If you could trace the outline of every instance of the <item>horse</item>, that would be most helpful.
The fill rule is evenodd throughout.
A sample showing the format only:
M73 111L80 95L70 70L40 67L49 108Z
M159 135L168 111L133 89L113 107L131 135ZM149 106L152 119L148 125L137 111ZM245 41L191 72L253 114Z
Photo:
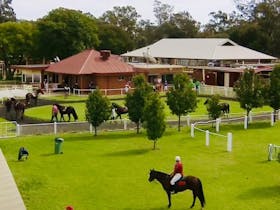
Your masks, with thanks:
M11 112L12 108L14 108L16 115L16 120L19 119L23 120L25 108L26 108L26 104L24 102L17 100L14 98L10 98L6 100L4 104L5 104L6 109L6 113L7 113Z
M227 103L220 103L218 104L220 108L220 109L223 114L227 114L228 115L230 111L230 105ZM208 97L204 103L204 105L208 104L209 103L209 99Z
M31 105L31 102L33 99L35 107L37 104L38 99L39 95L40 94L44 94L43 90L41 89L37 89L36 91L35 89L35 94L31 93L27 93L26 96L25 95L27 105Z
M185 177L184 177L175 184L175 193L184 191L188 189L192 191L193 195L193 202L190 208L193 208L195 204L196 198L197 197L199 198L201 205L202 210L205 204L205 199L203 191L202 183L201 183L200 179L194 176L187 176ZM150 169L150 175L148 180L151 182L155 179L160 182L168 197L168 208L172 207L171 206L171 188L170 181L172 177L168 174L152 169L151 171Z
M115 119L117 119L119 116L120 120L121 118L122 120L121 115L124 114L128 113L128 108L127 107L123 107L115 103L112 103L112 107L115 108L115 109L117 116Z
M5 108L6 106L6 111L7 113L10 112L13 107L14 103L16 99L14 98L9 98L4 102Z
M57 106L60 113L60 122L63 118L63 121L65 121L64 116L64 114L67 114L68 116L68 122L69 122L71 118L71 114L72 114L75 121L78 120L78 117L76 112L74 108L75 107L69 106L63 106L59 104L54 104Z

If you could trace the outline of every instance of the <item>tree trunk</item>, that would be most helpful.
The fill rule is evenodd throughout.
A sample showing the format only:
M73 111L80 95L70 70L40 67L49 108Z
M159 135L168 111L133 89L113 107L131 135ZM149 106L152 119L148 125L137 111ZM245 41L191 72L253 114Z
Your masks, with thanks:
M180 133L181 123L181 115L178 115L178 130Z
M139 120L136 124L137 132L138 135L139 133L140 127L140 123Z
M94 126L94 134L95 132L94 136L97 136L97 126Z
M157 149L156 148L156 140L156 139L152 141L154 141L153 150Z
M274 113L273 120L275 124L277 117L276 119L277 114L277 110L275 109L274 108ZM278 112L278 114L279 114L279 113Z

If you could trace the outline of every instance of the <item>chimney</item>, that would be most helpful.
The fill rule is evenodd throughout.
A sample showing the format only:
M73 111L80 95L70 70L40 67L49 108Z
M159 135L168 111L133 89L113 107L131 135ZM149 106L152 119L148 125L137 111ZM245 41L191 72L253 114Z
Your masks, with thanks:
M100 55L103 60L107 60L110 56L111 55L111 51L109 50L101 50L100 53Z

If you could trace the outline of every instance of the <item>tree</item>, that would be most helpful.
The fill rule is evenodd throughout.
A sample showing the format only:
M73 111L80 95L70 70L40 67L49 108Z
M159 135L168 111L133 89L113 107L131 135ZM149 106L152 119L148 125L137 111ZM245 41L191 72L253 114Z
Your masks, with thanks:
M134 77L133 78L133 83L135 88L133 92L132 93L128 93L125 99L125 104L129 111L128 110L128 115L129 119L135 123L136 123L137 129L137 133L139 133L140 125L141 122L143 122L143 117L144 109L147 99L148 94L152 92L152 88L147 84L143 75L138 75Z
M222 113L221 110L221 106L219 104L220 96L216 94L217 95L214 95L207 99L207 104L206 104L209 117L209 118L214 120L220 117Z
M271 74L270 73L270 78L269 95L269 104L274 110L274 121L276 121L276 110L279 110L280 108L280 65L276 66L275 66Z
M162 137L166 127L164 109L164 105L161 100L158 93L154 92L150 93L146 104L144 108L144 125L147 131L147 133L148 139L153 141L154 143L153 149L155 150L157 140Z
M253 69L246 69L242 75L236 83L234 87L234 90L237 96L237 101L239 101L240 105L240 107L246 110L247 116L249 116L249 112L254 108L262 107L264 104L265 99L264 96L264 84L261 79L257 74L255 74Z
M167 93L167 104L169 107L172 113L178 116L178 131L180 131L181 123L181 117L182 115L186 115L191 112L193 112L197 106L196 93L192 90L192 86L191 82L189 78L186 74L181 73L174 76L174 87L171 87L170 91L168 92Z
M123 7L115 6L112 11L106 11L99 19L105 22L118 27L127 32L130 36L130 38L134 38L135 36L137 25L137 21L140 16L137 12L135 8L131 6L127 6Z
M16 16L13 9L10 5L12 4L12 0L1 0L0 3L0 23L2 23L10 21L16 21Z
M97 127L101 124L106 120L108 120L111 114L110 101L106 96L102 96L101 90L97 89L96 90L89 94L88 98L86 101L86 118L90 124L94 127L94 132L96 137L97 135Z
M27 64L33 53L34 49L34 35L36 32L36 28L35 24L31 22L24 21L22 22L7 22L0 24L0 60L3 60L5 65L4 71L7 79L12 79L14 72L10 67L11 65L20 64Z
M42 56L42 58L52 59L57 56L64 58L80 52L83 50L96 47L99 45L99 41L97 33L97 27L96 20L91 16L83 13L79 11L62 8L57 8L59 9L52 10L48 15L37 21L38 31L38 54Z
M170 21L171 15L173 13L174 9L174 7L167 4L165 4L157 0L155 0L153 7L154 5L153 11L156 18L157 22L159 26L164 23Z

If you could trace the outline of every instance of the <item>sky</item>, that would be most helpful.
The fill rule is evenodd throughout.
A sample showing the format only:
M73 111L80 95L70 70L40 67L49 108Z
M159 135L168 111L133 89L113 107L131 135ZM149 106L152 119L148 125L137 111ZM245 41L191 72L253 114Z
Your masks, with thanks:
M89 12L90 13L98 19L105 11L112 10L114 6L133 6L136 10L139 15L141 15L141 19L150 20L154 23L155 19L153 9L154 0L13 0L11 5L15 12L18 19L32 20L36 20L45 16L52 10L61 7L72 9L79 10L85 13ZM235 10L234 0L158 0L162 3L170 5L174 7L174 12L179 12L186 11L190 13L193 19L205 25L210 19L209 12L216 12L220 10L224 12L229 13Z

